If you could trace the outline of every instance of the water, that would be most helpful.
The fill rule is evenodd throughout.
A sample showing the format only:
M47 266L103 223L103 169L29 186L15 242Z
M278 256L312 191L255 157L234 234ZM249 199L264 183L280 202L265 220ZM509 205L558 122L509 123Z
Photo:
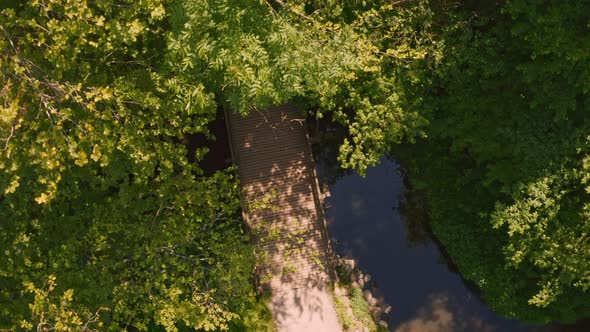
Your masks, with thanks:
M404 189L402 178L397 172L397 164L384 159L379 166L368 169L366 179L354 174L341 177L330 187L331 197L326 200L326 214L330 236L335 244L336 251L343 255L354 257L363 271L370 274L387 303L391 305L390 324L392 331L401 332L499 331L590 331L588 324L572 326L537 326L503 318L493 313L467 286L458 274L450 271L437 245L417 225L408 225L400 214L400 203Z

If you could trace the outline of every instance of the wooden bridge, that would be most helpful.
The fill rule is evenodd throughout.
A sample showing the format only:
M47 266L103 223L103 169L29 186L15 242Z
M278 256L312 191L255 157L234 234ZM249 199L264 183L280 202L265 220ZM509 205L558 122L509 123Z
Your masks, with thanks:
M262 286L271 291L270 307L279 331L320 331L329 332L341 330L334 309L328 284L334 273L331 262L331 252L324 219L321 198L304 119L301 112L290 104L263 110L252 110L246 118L234 113L227 114L226 118L231 142L232 156L237 167L242 190L242 205L245 219L253 233L257 252L258 270Z

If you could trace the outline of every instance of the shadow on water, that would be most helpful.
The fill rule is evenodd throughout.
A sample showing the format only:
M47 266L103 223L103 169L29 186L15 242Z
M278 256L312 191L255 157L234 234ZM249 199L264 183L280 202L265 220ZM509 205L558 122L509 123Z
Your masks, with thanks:
M406 188L398 166L395 162L384 159L379 166L368 169L366 179L354 174L341 174L327 177L330 184L331 197L326 200L326 214L330 236L339 254L351 256L358 260L359 268L372 276L376 282L379 292L392 307L389 323L393 332L498 331L590 331L588 321L574 326L552 325L540 326L501 317L492 312L480 299L476 288L463 280L430 232L425 208L421 199ZM322 165L321 158L318 167L321 178L333 168Z

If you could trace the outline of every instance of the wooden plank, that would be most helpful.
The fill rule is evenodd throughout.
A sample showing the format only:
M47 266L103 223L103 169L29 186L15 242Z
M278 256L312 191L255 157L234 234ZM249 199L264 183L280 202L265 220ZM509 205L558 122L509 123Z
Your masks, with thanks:
M298 288L312 277L328 281L331 274L329 270L330 250L322 214L316 194L317 186L304 118L298 110L288 104L263 110L253 111L247 118L237 114L229 114L227 120L234 161L237 165L242 192L245 220L254 228L261 225L269 225L263 236L257 236L259 250L264 250L273 263L261 269L283 270L289 268L291 264L297 264L296 271L292 271L292 279L289 283L279 276L274 276L269 283L273 291L280 292L286 287ZM273 209L261 209L250 211L247 207L251 202L274 192L275 196L269 200L278 206ZM281 232L281 236L271 241L266 237L272 228ZM317 265L318 260L323 263Z

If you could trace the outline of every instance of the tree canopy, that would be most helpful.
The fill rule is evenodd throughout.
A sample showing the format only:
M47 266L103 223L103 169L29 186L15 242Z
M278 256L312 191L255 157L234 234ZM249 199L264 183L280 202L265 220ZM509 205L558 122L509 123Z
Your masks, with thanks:
M425 84L414 95L428 121L427 138L412 146L394 148L410 170L410 180L426 193L431 207L432 227L463 275L481 288L485 299L495 310L507 316L543 322L554 320L570 322L590 315L590 235L588 176L589 88L590 58L587 38L582 37L588 30L588 5L580 2L540 3L525 1L509 1L504 4L469 5L438 11L440 33L444 38L443 58L435 65L422 71Z
M385 136L396 141L421 134L413 122L420 121L416 112L404 112L398 105L396 66L422 56L421 40L407 23L424 21L430 11L420 5L413 10L399 9L386 1L348 4L319 1L268 1L68 0L3 2L0 14L0 127L1 131L0 178L0 247L4 248L0 261L0 325L10 327L66 330L90 328L148 330L224 330L244 323L244 317L258 317L251 312L255 299L252 281L253 254L238 214L238 183L231 169L206 176L198 162L207 157L207 146L198 146L193 156L183 141L183 136L199 134L215 140L207 127L221 108L246 113L251 109L295 100L314 108L319 116L328 112L349 128L351 138L342 145L342 163L362 169L376 162L386 146ZM376 33L376 28L390 32L386 36Z
M97 327L103 324L110 329L132 328L144 330L159 326L172 330L183 327L209 330L226 327L252 299L251 271L252 259L246 235L236 216L238 205L237 184L231 171L221 171L207 178L197 164L188 162L187 149L181 142L183 135L195 133L209 134L207 127L217 110L213 94L204 90L203 83L177 74L167 56L167 2L156 0L142 2L98 1L37 1L18 3L2 11L0 18L0 70L3 84L0 96L3 145L0 159L1 179L0 213L1 233L0 314L2 326L65 330ZM195 159L200 161L207 151L205 146L197 148Z
M384 151L393 151L409 169L414 184L428 195L433 229L465 277L480 286L487 302L502 315L538 321L571 321L588 315L590 279L588 105L589 60L587 35L590 9L584 2L539 3L521 0L494 3L434 1L238 0L43 0L23 1L11 0L0 3L0 248L0 325L24 329L193 330L259 329L256 320L261 317L251 277L254 261L248 236L239 217L239 187L232 168L206 174L198 164L209 156L206 144L189 150L182 137L197 134L215 140L208 126L222 109L240 112L287 102L298 102L317 118L328 117L346 129L338 157L342 166L362 172L378 162Z

